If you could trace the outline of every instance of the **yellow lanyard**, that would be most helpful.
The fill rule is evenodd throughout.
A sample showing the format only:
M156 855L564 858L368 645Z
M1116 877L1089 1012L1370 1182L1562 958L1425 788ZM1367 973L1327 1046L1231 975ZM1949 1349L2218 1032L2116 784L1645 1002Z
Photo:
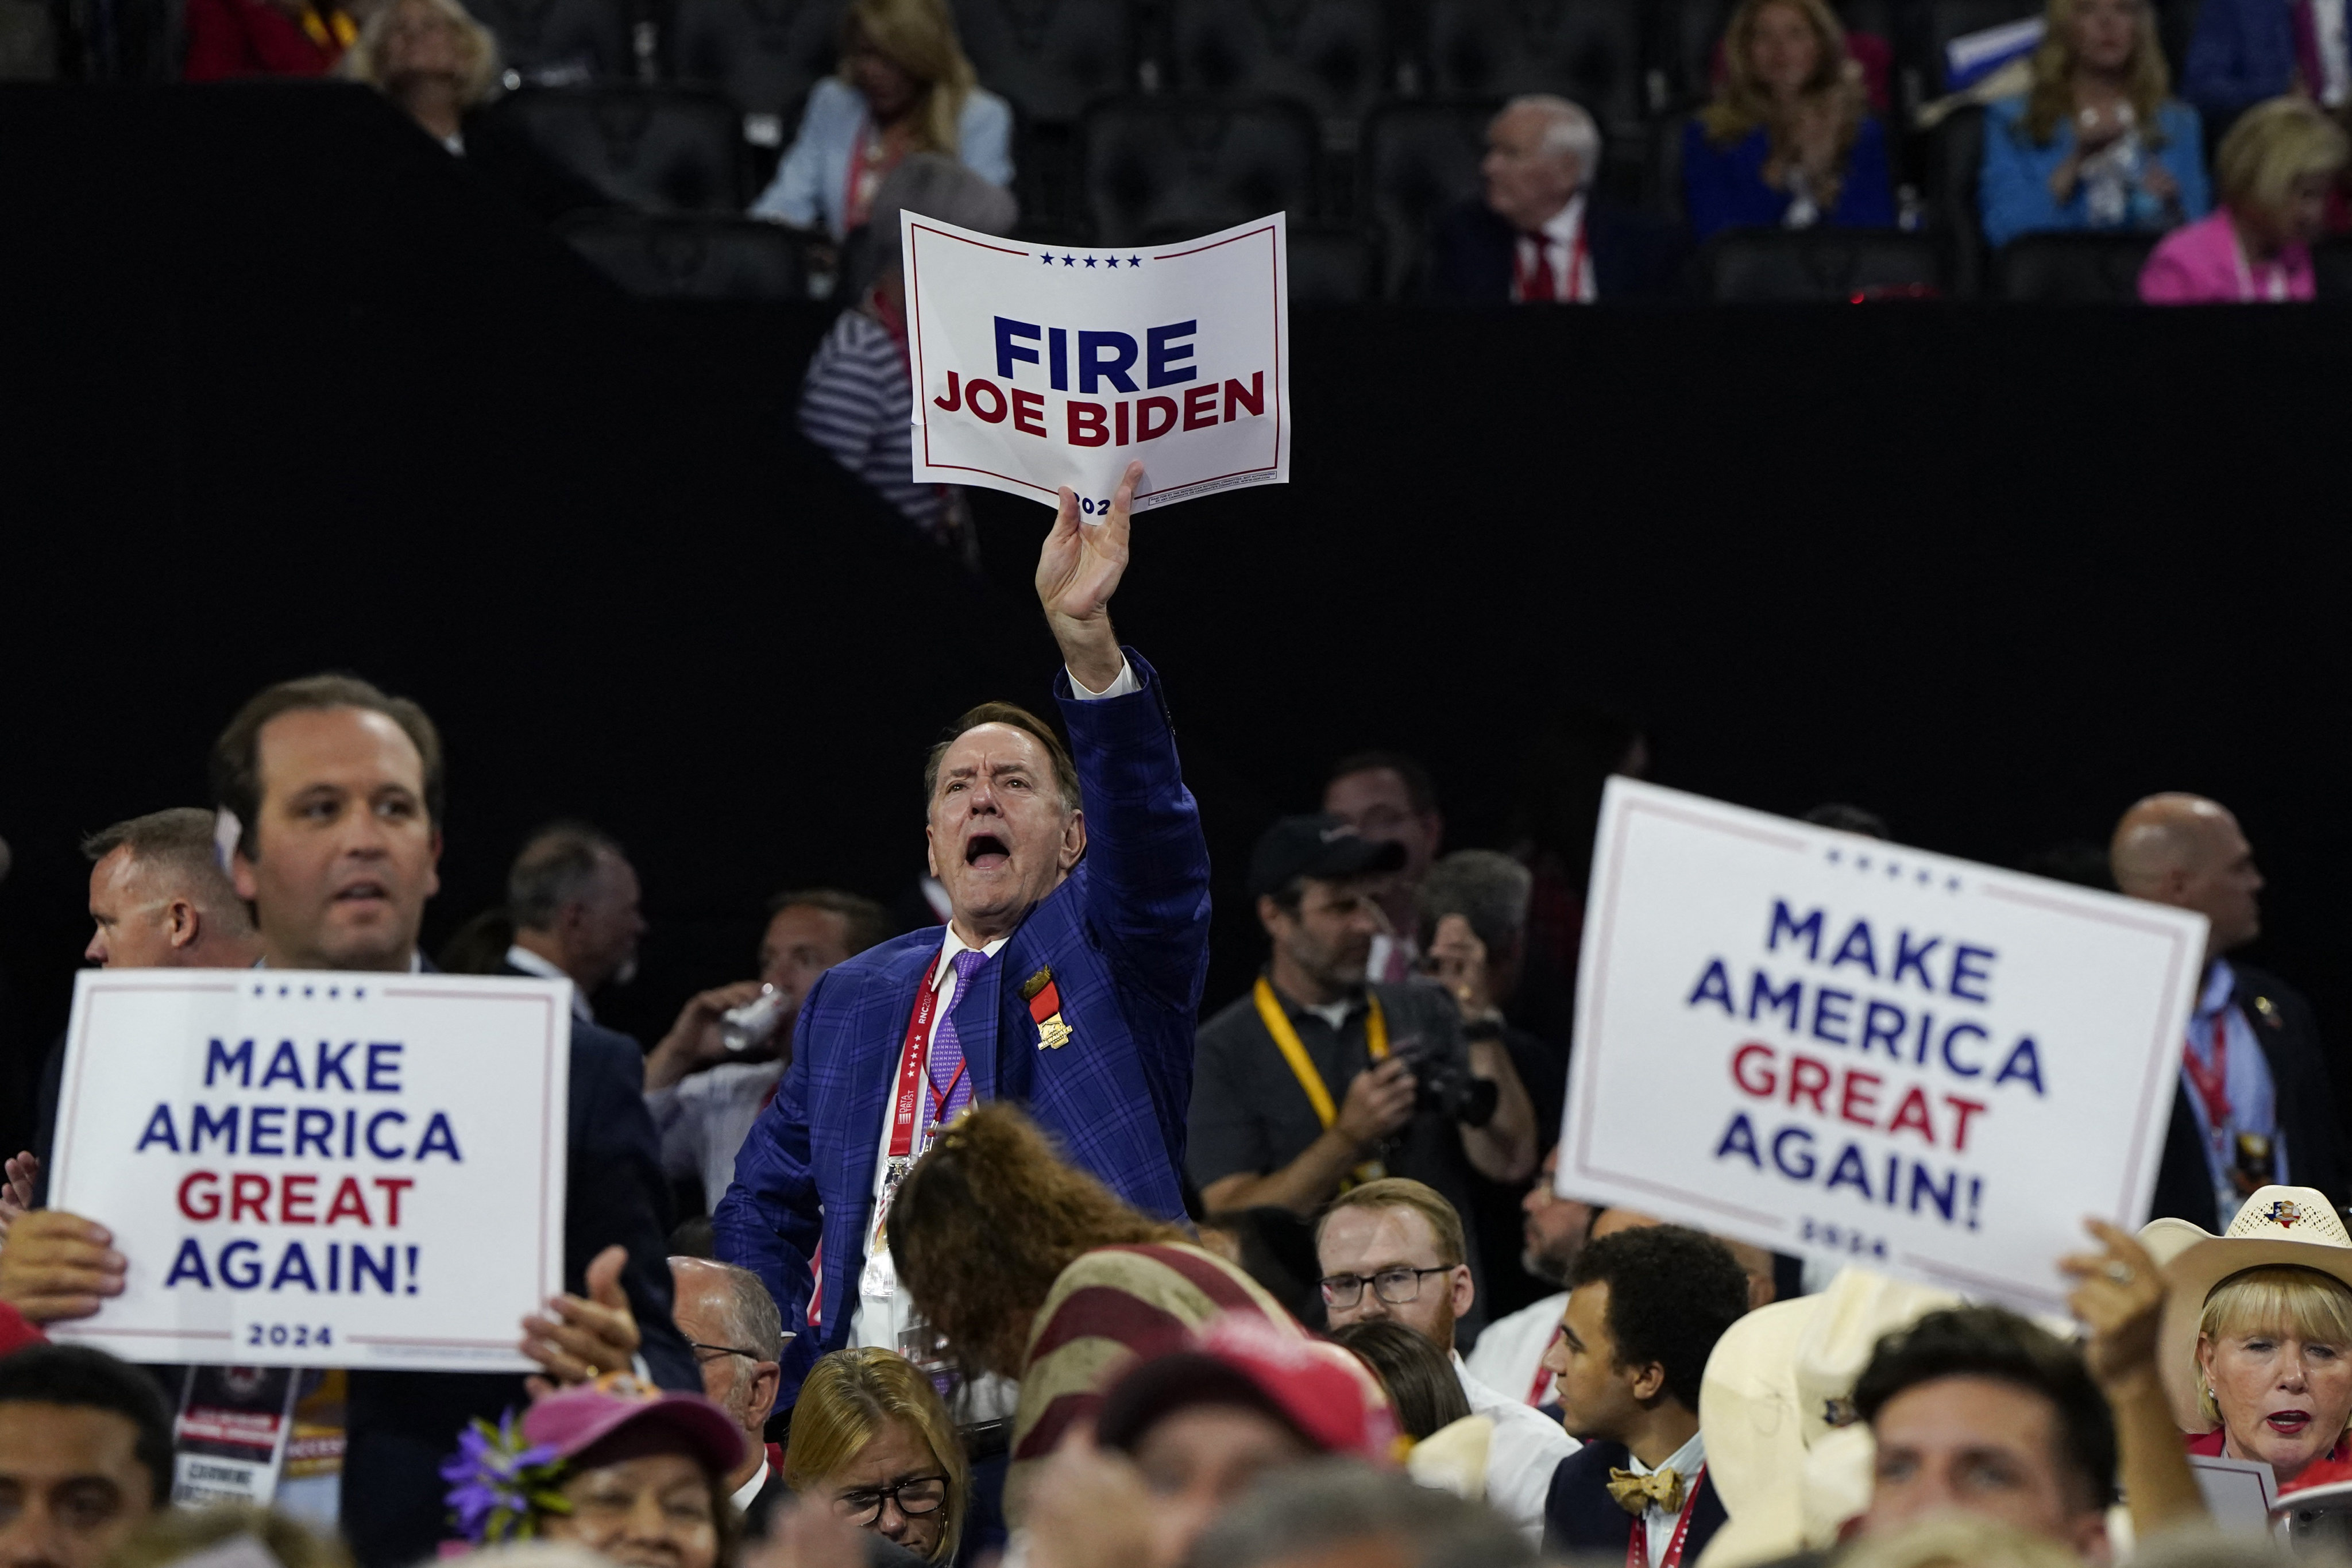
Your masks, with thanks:
M1307 1052L1297 1031L1283 1010L1268 981L1262 975L1254 987L1255 1005L1267 1029L1305 1092L1323 1128L1328 1130L1337 1121L1337 1107L1324 1080ZM1366 1038L1370 1058L1376 1062L1387 1058L1389 1051L1383 1014L1377 996L1367 993Z

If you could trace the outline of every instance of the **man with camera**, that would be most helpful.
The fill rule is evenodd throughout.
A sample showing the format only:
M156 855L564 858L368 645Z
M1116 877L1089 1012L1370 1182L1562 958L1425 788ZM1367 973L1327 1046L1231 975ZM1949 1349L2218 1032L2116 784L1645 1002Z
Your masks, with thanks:
M1464 1210L1473 1202L1472 1172L1499 1182L1523 1182L1536 1166L1537 1141L1532 1107L1503 1045L1500 1016L1465 1020L1444 988L1425 982L1368 985L1365 970L1373 937L1385 928L1376 892L1402 858L1401 846L1364 839L1338 816L1285 817L1262 836L1251 858L1250 889L1273 952L1254 987L1200 1027L1189 1123L1188 1168L1210 1213L1273 1205L1309 1216L1346 1187L1385 1175L1418 1179ZM1457 1328L1467 1345L1482 1323L1465 1319ZM1474 1249L1467 1262L1482 1285L1485 1267Z

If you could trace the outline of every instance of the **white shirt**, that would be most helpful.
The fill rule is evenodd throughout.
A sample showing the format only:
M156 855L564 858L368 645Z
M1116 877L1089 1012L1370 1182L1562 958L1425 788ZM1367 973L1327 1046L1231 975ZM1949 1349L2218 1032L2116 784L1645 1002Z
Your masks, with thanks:
M1403 984L1413 977L1413 966L1420 955L1417 944L1412 937L1384 932L1373 935L1365 973L1369 981L1386 984Z
M706 1208L713 1212L731 1184L736 1158L750 1129L773 1092L784 1068L781 1060L755 1063L724 1062L661 1088L646 1090L644 1099L659 1137L664 1172L673 1178L696 1177L702 1183Z
M1562 1291L1486 1325L1466 1360L1468 1374L1531 1405L1551 1402L1551 1380L1545 1374L1541 1396L1531 1399L1540 1370L1541 1360L1557 1336L1569 1293Z
M1540 248L1532 238L1522 235L1515 241L1517 262L1513 290L1513 302L1520 302L1516 278L1527 275L1538 263L1539 247L1552 272L1554 299L1563 301L1591 302L1597 298L1592 262L1589 249L1580 250L1586 205L1586 197L1580 191L1539 228L1550 244ZM1578 262L1571 279L1570 261Z
M505 963L531 975L548 979L570 981L572 977L562 968L544 957L519 944L509 946L505 955ZM593 1011L581 987L575 982L572 985L571 1005L573 1016L584 1022L593 1022Z
M769 1479L771 1468L763 1454L760 1468L743 1486L736 1489L730 1499L731 1505L739 1514L745 1512Z
M2352 59L2347 59L2347 17L2346 0L2312 0L2312 20L2323 78L2322 82L2309 85L2324 106L2332 109L2341 106L2352 93Z
M1654 1568L1662 1563L1670 1546L1682 1513L1670 1513L1653 1503L1643 1513L1648 1560ZM1684 1510L1687 1510L1691 1501L1690 1489L1695 1486L1705 1458L1703 1433L1696 1433L1656 1469L1673 1468L1685 1484ZM1629 1452L1627 1468L1638 1476L1652 1475L1653 1468L1644 1465ZM1685 1544L1685 1561L1693 1560Z
M1557 1423L1520 1401L1498 1393L1472 1375L1457 1352L1450 1358L1472 1414L1492 1419L1495 1427L1489 1443L1485 1495L1489 1505L1521 1530L1532 1543L1541 1544L1545 1504L1552 1477L1560 1461L1581 1447Z

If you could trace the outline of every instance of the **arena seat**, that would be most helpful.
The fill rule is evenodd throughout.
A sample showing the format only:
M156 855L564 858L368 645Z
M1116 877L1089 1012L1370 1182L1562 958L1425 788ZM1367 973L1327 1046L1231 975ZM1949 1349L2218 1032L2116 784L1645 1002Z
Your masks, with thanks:
M626 79L634 71L627 0L468 0L467 10L497 37L503 66L527 82L544 80L572 85L600 79Z
M1293 222L1286 233L1286 253L1289 265L1289 300L1292 304L1361 304L1379 298L1380 274L1375 245L1362 235L1349 231L1311 229Z
M800 106L811 88L833 69L836 58L838 28L847 0L670 0L662 30L662 52L668 79L720 89L744 111L747 138L764 146L789 142Z
M1499 99L1528 92L1552 92L1572 98L1596 116L1606 130L1623 131L1640 123L1651 105L1645 74L1645 6L1638 0L1427 0L1423 40L1433 93L1443 98Z
M2011 242L1993 256L1990 297L2005 300L2055 303L2126 303L2137 300L2137 278L2158 237L2146 234L2054 233L2025 235Z
M1318 137L1315 118L1305 106L1285 100L1232 100L1187 95L1138 96L1099 104L1087 113L1081 131L1079 193L1084 217L1097 240L1116 245L1187 237L1283 210L1300 222L1315 218Z
M1945 236L1949 248L1954 292L1963 297L1973 297L1980 288L1986 263L1979 191L1983 140L1983 110L1970 106L1951 113L1928 134L1924 184L1927 202L1933 224Z
M527 89L509 95L484 111L485 133L491 139L510 138L602 198L604 204L656 213L738 212L743 205L743 162L739 112L728 100L705 89L612 84L599 87Z
M1832 302L1868 299L1924 297L1943 292L1949 285L1940 247L1928 237L1895 230L1813 228L1805 230L1745 229L1720 233L1703 246L1696 264L1698 296L1717 302Z
M1382 295L1400 299L1418 287L1433 224L1444 208L1480 194L1485 131L1496 106L1486 103L1412 101L1389 103L1375 110L1364 124L1359 160L1360 184L1359 209L1380 236L1383 261Z
M984 87L1012 101L1026 117L1039 122L1073 123L1092 100L1135 86L1139 40L1134 18L1124 0L954 0L953 12L961 41Z
M646 297L803 302L809 298L806 240L795 232L757 219L723 216L656 216L618 210L576 216L558 226L572 247L629 293Z
M1328 142L1341 147L1355 145L1355 129L1392 77L1392 47L1385 8L1364 0L1172 0L1168 19L1172 86L1185 89L1292 97L1307 104L1324 123Z

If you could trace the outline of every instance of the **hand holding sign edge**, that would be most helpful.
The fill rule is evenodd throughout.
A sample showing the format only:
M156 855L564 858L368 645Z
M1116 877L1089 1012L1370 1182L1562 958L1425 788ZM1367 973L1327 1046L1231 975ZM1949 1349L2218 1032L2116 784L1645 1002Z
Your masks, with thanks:
M621 1280L629 1255L618 1244L606 1247L592 1260L586 1272L587 1299L567 1294L550 1300L550 1314L534 1314L525 1317L521 1352L546 1369L551 1378L530 1377L526 1384L534 1400L560 1387L590 1381L603 1373L632 1370L642 1338Z
M1042 547L1035 579L1040 602L1073 679L1092 691L1105 690L1117 679L1124 660L1107 611L1129 562L1132 502L1144 470L1139 460L1130 462L1112 499L1108 513L1097 519L1082 518L1077 496L1066 487L1060 489L1056 519Z

